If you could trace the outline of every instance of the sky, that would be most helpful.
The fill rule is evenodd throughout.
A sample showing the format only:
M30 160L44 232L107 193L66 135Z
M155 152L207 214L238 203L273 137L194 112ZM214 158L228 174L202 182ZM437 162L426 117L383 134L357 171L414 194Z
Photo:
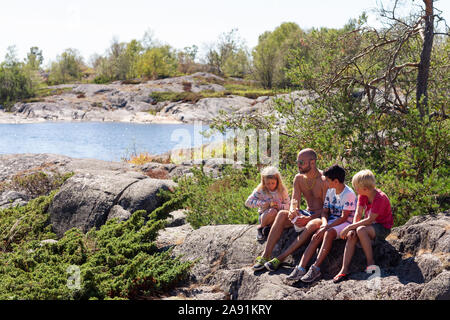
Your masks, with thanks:
M375 14L371 11L378 7L380 0L208 0L71 0L67 1L53 0L20 0L8 1L2 0L0 6L0 29L2 33L0 40L0 61L4 60L7 47L15 45L18 58L24 59L31 46L38 46L43 52L44 66L68 48L76 48L86 61L94 54L104 54L114 38L121 42L128 42L133 39L141 40L149 29L158 40L177 49L181 49L188 46L197 45L202 53L206 46L215 42L221 34L236 28L239 35L250 49L257 45L259 35L266 31L272 31L283 22L295 22L304 30L323 27L340 28L352 18L356 18L365 10L369 15L369 23L376 24ZM443 11L444 18L450 23L450 0L439 0L435 6Z

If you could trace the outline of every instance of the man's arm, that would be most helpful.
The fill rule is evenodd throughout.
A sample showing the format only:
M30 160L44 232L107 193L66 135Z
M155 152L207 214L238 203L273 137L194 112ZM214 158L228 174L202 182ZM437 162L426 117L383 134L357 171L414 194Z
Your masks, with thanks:
M300 178L301 178L299 174L297 174L294 179L293 186L292 197L292 199L291 202L293 199L297 200L298 205L300 206L301 200L301 193Z
M292 220L297 214L297 212L293 212L291 209L292 209L292 204L293 200L297 200L297 208L298 210L300 205L301 199L301 193L299 180L300 176L301 175L297 174L294 179L293 186L293 188L291 200L290 211L289 218Z
M323 180L322 181L322 191L321 198L322 208L316 212L312 215L311 216L311 220L314 219L322 217L323 212L326 211L328 212L325 213L328 218L329 214L329 208L328 210L324 208L323 207L328 189L328 184L326 180L327 179ZM324 177L320 178L323 179Z

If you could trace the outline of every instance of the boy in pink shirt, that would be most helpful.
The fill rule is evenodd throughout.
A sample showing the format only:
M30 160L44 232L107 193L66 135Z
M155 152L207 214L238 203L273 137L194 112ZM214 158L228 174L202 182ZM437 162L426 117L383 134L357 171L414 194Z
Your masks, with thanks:
M374 270L376 266L373 258L372 241L376 239L383 240L388 236L393 225L393 218L389 198L380 190L375 188L375 178L373 173L369 170L364 170L359 172L353 177L352 184L358 195L358 199L356 213L352 224L344 228L341 232L340 237L347 240L343 260L343 264L340 271L333 280L336 283L345 280L348 276L348 269L355 250L356 243L359 241L366 257L368 267L366 271ZM364 211L364 219L361 218Z

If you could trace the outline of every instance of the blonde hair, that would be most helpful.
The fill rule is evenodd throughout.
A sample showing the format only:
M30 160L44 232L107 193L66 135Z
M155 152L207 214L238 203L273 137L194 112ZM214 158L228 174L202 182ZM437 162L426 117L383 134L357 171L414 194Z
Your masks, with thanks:
M261 181L256 190L263 191L269 194L269 190L265 187L265 179L276 179L277 181L277 186L276 190L281 198L284 198L288 196L288 191L286 187L283 182L281 175L279 171L276 167L270 166L269 167L265 167L261 172Z
M371 171L367 169L365 170L360 171L353 176L352 180L352 184L355 189L360 188L374 189L376 184L376 180L374 175L372 171Z

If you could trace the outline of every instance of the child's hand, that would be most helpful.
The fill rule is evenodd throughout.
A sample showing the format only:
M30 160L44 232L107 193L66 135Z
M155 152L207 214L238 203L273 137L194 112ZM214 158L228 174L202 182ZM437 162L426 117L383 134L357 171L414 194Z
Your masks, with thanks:
M270 208L271 204L272 203L268 201L264 203L261 208L263 209L261 210L265 210L269 208Z
M272 201L271 203L271 207L277 209L278 211L281 207L281 203L280 205L279 201Z
M351 230L347 227L346 227L341 231L340 238L346 240L349 234L350 233L354 233L354 230Z
M298 215L297 222L296 220L295 224L300 227L304 226L310 221L310 217L309 217L302 215Z
M292 220L297 216L298 216L297 212L296 210L292 210L292 207L291 210L289 212L289 216L288 216L290 220Z

